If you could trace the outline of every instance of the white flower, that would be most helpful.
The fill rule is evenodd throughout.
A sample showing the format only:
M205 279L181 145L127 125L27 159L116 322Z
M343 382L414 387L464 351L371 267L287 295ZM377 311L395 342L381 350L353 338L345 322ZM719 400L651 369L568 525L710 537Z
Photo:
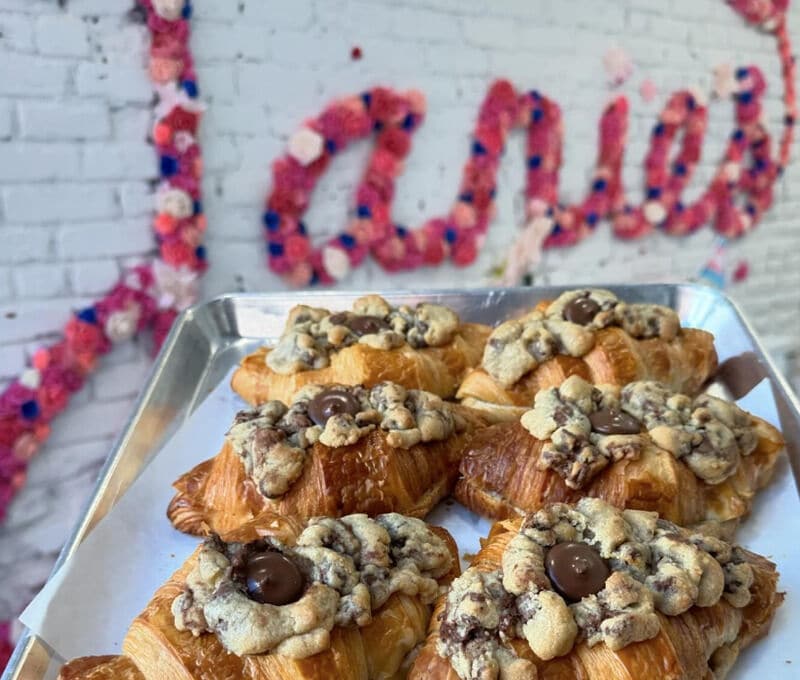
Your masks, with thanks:
M713 91L716 97L722 99L726 99L739 90L733 66L729 63L722 63L713 68Z
M38 369L34 368L27 368L20 376L18 382L29 389L34 390L38 389L41 383L41 375Z
M194 303L198 296L198 274L185 266L174 268L160 260L154 260L152 270L155 282L155 295L159 308L163 309L174 308L178 311L183 311Z
M324 139L319 133L304 126L290 137L288 144L288 153L304 167L312 163L322 155L324 147Z
M615 47L608 50L603 57L604 66L607 73L613 86L618 86L625 82L631 75L633 71L633 63L630 57L626 51L619 47Z
M540 261L542 244L547 236L551 231L553 226L553 220L548 217L536 217L529 221L515 241L508 258L502 280L502 284L508 286L518 285L524 275Z
M178 219L182 219L191 217L194 211L194 204L190 195L186 192L180 189L174 188L169 188L164 190L160 190L157 195L157 209L159 213L166 213Z
M168 21L174 21L180 19L184 8L185 0L153 0L153 9L160 17Z
M154 116L156 121L166 118L176 106L180 106L184 110L197 113L202 113L205 109L205 107L198 98L193 98L189 97L185 90L174 81L161 84L154 84L154 89L158 96L158 101L154 109Z
M173 142L176 148L179 153L184 153L195 143L195 139L193 135L187 131L183 130L178 130L173 137Z
M114 343L122 342L131 338L135 335L141 313L140 306L134 303L129 305L126 309L114 311L107 317L104 327L105 335Z
M735 182L739 180L741 173L741 166L738 162L730 161L723 165L723 171L724 175L729 182Z
M334 279L339 280L343 279L350 271L350 262L348 256L342 249L330 246L323 249L323 264L325 269Z
M691 86L686 89L692 96L698 106L706 107L708 103L708 99L705 92L698 86Z
M663 204L658 201L648 201L644 206L644 216L648 223L653 224L659 224L666 218L667 212Z

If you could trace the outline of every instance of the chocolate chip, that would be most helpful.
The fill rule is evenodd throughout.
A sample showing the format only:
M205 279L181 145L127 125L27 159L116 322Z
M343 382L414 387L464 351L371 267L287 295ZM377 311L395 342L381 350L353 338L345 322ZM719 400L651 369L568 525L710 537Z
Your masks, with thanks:
M584 543L576 542L562 542L549 549L545 557L545 567L547 575L556 591L570 603L579 602L582 598L596 593L603 589L606 580L610 572L607 565L594 548Z
M308 406L308 415L314 423L324 427L328 419L333 415L346 413L354 416L360 411L361 407L360 402L349 392L340 388L330 388L322 391L309 401Z
M629 414L609 408L603 408L589 415L589 419L593 430L598 433L610 435L629 434L638 434L641 430L641 426L638 420Z
M391 328L385 320L376 316L365 316L355 316L348 320L347 325L356 335L360 336L378 333L382 330L391 330Z
M333 315L329 318L330 323L334 325L347 325L348 316L349 316L347 312L340 312Z
M584 326L592 322L595 316L600 310L600 305L588 296L574 298L565 308L563 314L565 320Z
M245 567L245 581L248 595L252 599L262 604L283 605L295 602L301 597L305 585L303 576L295 564L279 552L267 551L250 556Z

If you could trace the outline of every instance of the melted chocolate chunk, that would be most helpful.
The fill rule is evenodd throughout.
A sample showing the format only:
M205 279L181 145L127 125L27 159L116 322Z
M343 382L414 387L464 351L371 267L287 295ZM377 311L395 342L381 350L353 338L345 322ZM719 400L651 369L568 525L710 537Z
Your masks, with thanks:
M279 606L295 602L301 597L305 585L303 576L295 564L279 552L270 551L253 554L248 558L244 572L247 591L249 597L259 603Z
M545 557L545 567L547 575L556 591L570 603L578 602L584 597L597 593L603 589L606 580L610 573L608 566L595 549L585 543L575 542L562 542L549 549Z
M379 317L363 315L364 316L353 316L344 324L359 337L366 335L379 333L382 330L391 330L390 325L383 319Z
M584 326L592 322L595 316L600 310L600 305L589 297L578 297L570 302L564 309L563 315L565 320Z
M638 420L629 414L608 408L603 408L589 415L589 419L594 431L602 434L613 435L626 434L638 434L641 430L641 425Z
M333 415L345 413L355 416L361 409L360 402L348 391L338 388L331 388L322 391L309 401L308 406L308 415L315 424L324 427L328 419Z

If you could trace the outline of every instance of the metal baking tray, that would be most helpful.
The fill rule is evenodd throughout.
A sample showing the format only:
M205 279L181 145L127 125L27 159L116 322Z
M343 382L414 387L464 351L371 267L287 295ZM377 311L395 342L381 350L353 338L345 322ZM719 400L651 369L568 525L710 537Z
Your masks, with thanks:
M263 343L273 341L281 334L288 309L299 303L345 310L362 292L338 292L328 291L266 294L227 294L190 308L178 318L157 359L131 417L111 451L84 512L62 550L56 568L70 557L94 525L102 519L159 449L238 361ZM675 308L683 320L691 319L694 326L714 330L720 361L751 352L757 369L770 379L796 482L800 477L800 404L736 304L720 291L695 284L656 284L631 286L605 286L626 301L659 303ZM581 287L576 285L565 287L550 287L425 291L378 291L394 304L434 301L453 307L467 321L495 324L524 312L541 300L555 298L565 290ZM56 677L60 660L56 659L43 641L27 632L20 640L1 680L43 680Z

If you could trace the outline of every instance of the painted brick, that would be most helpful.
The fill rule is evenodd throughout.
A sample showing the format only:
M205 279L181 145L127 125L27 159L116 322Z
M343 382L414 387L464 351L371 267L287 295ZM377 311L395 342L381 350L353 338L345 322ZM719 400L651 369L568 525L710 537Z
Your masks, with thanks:
M57 56L80 57L87 55L89 50L86 23L76 16L59 14L61 15L43 15L38 18L36 24L36 44L39 52L46 55Z
M63 421L54 424L51 441L53 446L61 446L65 444L95 440L117 434L130 415L132 399L120 399L118 400L104 400L76 407L70 410L69 425Z
M26 142L24 143L0 143L0 182L14 183L21 182L74 179L79 171L80 165L79 149L75 144Z
M74 15L92 17L106 15L111 16L116 18L125 15L131 8L131 4L129 0L69 0L69 12Z
M50 298L65 294L68 290L66 272L66 267L58 263L48 263L27 266L14 269L13 276L15 288L20 298Z
M0 19L0 47L5 50L29 52L34 50L34 31L32 18L26 15L20 14L2 14Z
M265 59L268 54L267 44L272 41L272 37L267 36L261 28L257 26L249 27L245 25L238 26L236 30L236 38L232 40L232 29L229 24L203 21L196 21L193 27L193 40L195 44L202 44L207 46L198 56L200 61L233 60L238 58L251 59Z
M0 241L4 245L0 250L0 264L17 264L39 260L49 257L51 237L50 230L42 228L30 228L19 226L3 226L0 230Z
M102 139L108 137L111 131L111 124L108 108L104 103L87 101L66 103L62 102L44 102L32 100L19 103L19 115L21 134L25 139L46 140L87 139Z
M114 217L118 211L112 186L102 184L50 184L40 185L7 186L3 190L3 198L5 202L5 214L7 219L18 222L44 222L48 221L97 219Z
M14 108L10 101L0 101L0 141L4 141L11 138L14 127Z
M93 380L94 396L101 400L125 397L134 397L138 394L150 367L147 363L140 361L136 361L107 367L102 373L97 374Z
M92 63L82 63L77 66L76 77L76 86L79 96L100 97L114 103L148 103L152 98L152 89L145 70L141 66L125 65L108 65Z
M313 10L311 0L292 0L291 11L286 11L286 6L282 4L280 0L240 0L239 5L241 7L240 14L246 24L255 21L262 24L272 22L283 28L305 28L311 24L313 16Z
M96 222L61 227L57 241L57 253L61 258L71 259L125 255L149 252L153 247L152 235L143 220L118 220L114 222Z
M88 179L143 179L152 178L158 176L157 160L153 147L141 142L117 142L111 143L85 145L83 151L82 176Z
M227 64L210 64L206 63L198 67L198 78L202 88L202 93L204 98L215 102L220 101L231 101L237 96L237 80L235 68L231 65Z
M69 278L75 293L81 295L101 295L107 293L120 278L120 269L116 261L108 259L101 260L84 261L68 266Z
M67 81L68 65L65 61L35 56L6 53L0 61L0 95L44 96L48 97L59 96L63 94Z
M24 344L19 343L11 345L0 345L0 379L5 379L16 378L20 372L20 368L25 365L25 359Z
M155 202L152 189L146 182L129 182L124 184L120 188L120 198L123 214L127 217L138 217L152 214L154 210Z
M0 267L0 301L7 301L14 297L14 290L12 286L12 280L11 269L7 267Z

